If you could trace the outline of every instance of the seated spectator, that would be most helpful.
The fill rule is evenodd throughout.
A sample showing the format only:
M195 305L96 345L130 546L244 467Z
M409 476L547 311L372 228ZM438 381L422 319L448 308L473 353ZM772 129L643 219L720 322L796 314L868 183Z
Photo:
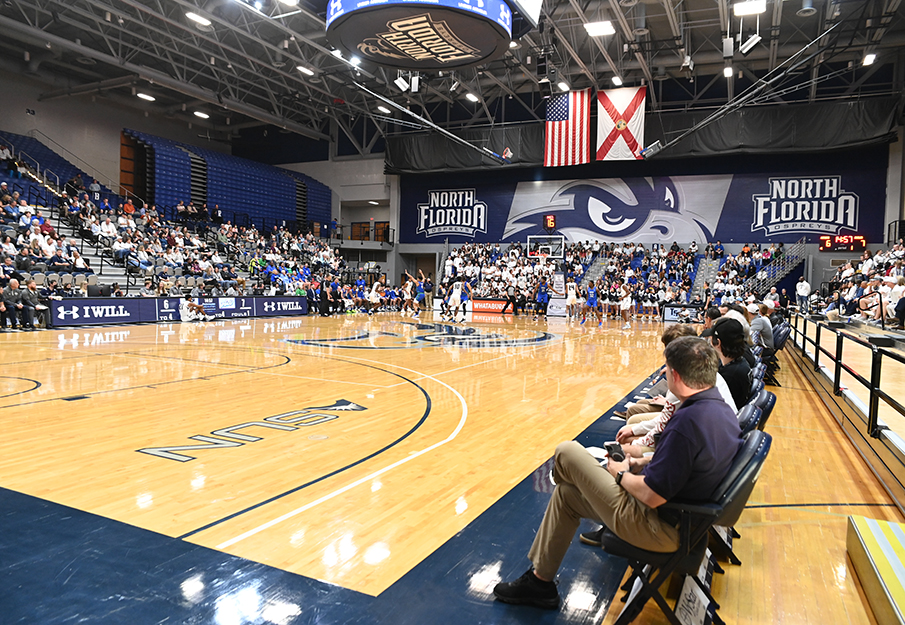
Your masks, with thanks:
M15 265L17 270L21 272L30 272L35 262L29 246L23 246L15 258Z
M153 281L149 278L144 280L144 285L139 291L139 296L144 297L157 297L157 291L153 285Z
M108 215L100 225L99 232L99 238L107 245L112 245L118 235L117 227L111 220L111 219Z
M125 265L126 258L131 254L134 247L129 236L124 239L120 236L117 236L112 246L112 249L115 261L119 262Z
M72 255L72 271L75 273L79 273L90 274L94 273L87 260L83 258L77 250L73 250Z
M6 287L11 279L22 280L22 275L16 267L14 263L13 256L6 256L0 266L0 287Z
M706 341L693 337L682 337L671 342L665 351L668 389L682 402L662 434L653 458L629 458L621 463L610 459L605 468L577 442L571 441L558 445L554 459L553 478L556 486L528 556L533 566L516 581L497 584L493 592L499 601L555 609L559 604L559 594L553 581L582 518L590 518L602 523L620 538L639 548L657 552L674 552L679 546L678 528L659 515L656 508L673 498L707 501L724 478L742 442L737 417L714 388L719 360L716 352Z
M34 330L34 313L38 298L25 294L29 289L20 289L19 280L11 279L0 295L4 305L3 320L2 325L6 327L6 321L9 320L11 329L16 330L21 329ZM34 285L34 281L30 280L29 284Z
M48 260L47 265L47 270L54 272L70 272L72 264L64 258L62 251L58 249Z
M726 318L716 319L711 328L702 333L702 338L709 338L720 357L719 375L725 380L736 406L740 407L747 403L750 386L749 374L751 369L744 357L745 347L745 336L743 327L737 320Z

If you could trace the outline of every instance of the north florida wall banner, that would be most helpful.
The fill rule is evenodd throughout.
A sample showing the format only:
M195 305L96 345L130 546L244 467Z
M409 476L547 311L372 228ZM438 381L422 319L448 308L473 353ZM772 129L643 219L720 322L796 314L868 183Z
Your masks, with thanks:
M872 170L806 175L762 174L725 174L532 181L502 180L479 184L462 176L403 176L401 183L401 243L415 243L524 241L528 235L544 234L541 224L543 214L556 214L557 233L572 241L639 242L644 244L717 240L727 243L764 242L793 242L803 237L814 243L824 234L861 234L870 242L883 242L885 227L886 170L882 168Z

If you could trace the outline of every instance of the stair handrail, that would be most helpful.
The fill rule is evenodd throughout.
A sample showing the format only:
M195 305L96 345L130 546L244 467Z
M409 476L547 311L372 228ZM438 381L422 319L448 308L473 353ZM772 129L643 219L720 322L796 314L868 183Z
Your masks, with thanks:
M766 289L776 284L796 267L805 260L806 243L807 237L803 237L787 248L784 253L765 266L753 276L742 283L740 290L744 293L761 293ZM760 273L766 269L770 270L768 276L761 278Z
M145 204L144 200L132 192L127 189L123 189L119 183L101 175L96 173L99 169L88 163L65 147L43 132L37 129L33 129L29 131L28 136L37 140L39 135L44 140L54 145L62 154L65 158L74 164L78 165L83 172L89 174L92 178L103 182L103 184L115 194L120 195L115 189L120 186L120 191L125 191L125 196L141 203L141 205ZM57 185L58 191L62 191L62 187L59 186L59 177L57 177L58 182Z
M40 177L40 164L38 160L23 150L19 150L17 161L18 160L24 161L24 164L29 165L29 164L26 158L31 160L34 164L34 169L37 175Z

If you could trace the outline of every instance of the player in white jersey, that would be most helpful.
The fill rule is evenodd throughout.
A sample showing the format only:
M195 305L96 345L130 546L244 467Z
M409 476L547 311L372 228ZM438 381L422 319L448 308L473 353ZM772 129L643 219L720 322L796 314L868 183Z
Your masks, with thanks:
M572 277L569 277L566 286L566 304L568 317L571 319L578 316L579 309L578 300L578 286Z
M382 281L382 277L374 283L369 295L370 309L367 314L371 315L379 307L383 296L384 288Z
M630 319L631 311L634 303L631 289L628 284L622 284L619 289L619 308L624 324L623 329L631 329Z
M406 311L412 308L412 294L413 280L409 279L404 284L401 289L403 302L401 311L403 315L407 312ZM407 271L405 275L408 275Z
M457 320L459 309L461 308L462 317L461 321L465 321L466 307L466 303L468 298L469 288L468 284L463 278L457 278L452 284L449 289L448 308L450 312L450 319Z

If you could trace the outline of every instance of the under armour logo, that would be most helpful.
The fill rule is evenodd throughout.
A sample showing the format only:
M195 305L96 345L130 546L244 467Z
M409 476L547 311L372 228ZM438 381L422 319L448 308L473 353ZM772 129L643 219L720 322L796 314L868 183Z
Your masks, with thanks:
M264 310L267 311L275 311L276 309L276 304L272 302L265 302L264 305Z
M73 306L70 310L65 307L60 307L58 310L58 318L62 320L67 318L67 315L73 319L79 319L80 317L78 310L78 306Z

